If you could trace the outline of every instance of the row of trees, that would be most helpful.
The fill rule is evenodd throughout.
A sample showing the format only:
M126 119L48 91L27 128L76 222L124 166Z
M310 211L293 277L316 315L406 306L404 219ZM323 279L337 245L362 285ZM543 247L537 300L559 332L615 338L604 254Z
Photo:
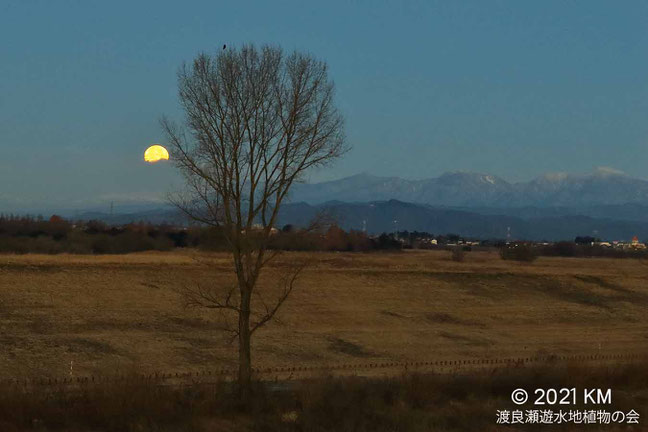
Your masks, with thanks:
M0 252L21 253L44 253L48 254L65 253L97 254L114 253L125 253L149 250L169 250L186 242L187 233L163 225L157 226L143 223L137 224L131 224L121 227L111 227L99 221L81 222L74 223L53 215L48 221L40 217L20 216L0 216Z
M168 225L155 225L143 222L119 226L110 226L100 221L72 222L57 216L46 219L29 216L0 216L0 251L15 253L88 253L99 254L136 252L150 250L168 250L187 247L211 251L227 251L229 246L222 227L196 226L188 228L179 228ZM267 246L269 250L306 251L346 251L365 252L375 250L393 250L399 249L403 246L390 235L384 234L376 238L370 238L363 232L352 230L348 232L333 224L324 229L315 230L302 230L288 225L278 232L274 231L268 240ZM257 229L256 234L263 234Z
M499 248L501 257L506 260L511 260L531 262L540 256L569 257L592 257L615 258L648 258L648 250L623 249L606 247L598 245L592 245L589 241L573 242L564 241L550 244L515 243L508 245L503 245Z
M229 247L223 227L195 226L188 228L179 228L164 224L156 225L144 222L112 227L101 221L72 222L55 215L46 220L42 217L5 215L0 215L0 252L25 253L90 253L99 254L136 252L150 250L168 250L187 247L213 251L226 251ZM437 236L430 233L401 231L395 234L385 234L370 239L363 231L352 230L347 232L334 224L328 224L326 228L306 230L287 225L278 232L273 231L267 242L267 248L276 251L336 251L365 252L381 250L396 250L409 247L414 240L423 238L438 239L440 243L456 241L461 237L452 234ZM589 237L578 237L572 242L566 241L543 245L516 243L508 246L503 242L490 244L501 250L501 255L506 259L517 259L531 261L538 256L587 257L612 257L616 258L645 257L648 251L612 248L592 244L596 239ZM256 230L257 235L263 231Z
M593 244L589 241L584 241L578 242L578 237L576 242L559 242L548 245L539 246L538 254L546 256L577 257L597 257L620 258L644 258L648 257L648 250L624 249L608 247Z

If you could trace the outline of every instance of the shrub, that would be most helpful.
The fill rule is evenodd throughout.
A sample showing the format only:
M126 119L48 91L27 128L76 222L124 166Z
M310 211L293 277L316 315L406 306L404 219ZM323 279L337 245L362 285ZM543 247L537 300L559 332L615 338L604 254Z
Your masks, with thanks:
M554 247L554 253L556 256L569 257L574 257L579 255L579 252L583 249L576 244L572 242L563 241L555 244Z
M536 260L538 256L536 249L532 245L526 244L510 244L512 245L507 245L500 249L500 255L502 259L507 260L512 260L520 262L532 262Z

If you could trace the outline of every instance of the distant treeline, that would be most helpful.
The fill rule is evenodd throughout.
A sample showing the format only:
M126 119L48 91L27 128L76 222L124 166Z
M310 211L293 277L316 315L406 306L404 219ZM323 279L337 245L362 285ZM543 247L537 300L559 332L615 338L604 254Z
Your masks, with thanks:
M503 245L499 248L502 259L530 262L534 261L539 256L569 257L594 257L617 258L648 258L648 250L644 249L627 249L608 247L600 245L565 241L548 244L537 244L520 242L507 245Z
M117 254L153 250L166 251L175 248L191 247L206 250L223 250L227 248L226 240L220 228L212 227L199 227L179 228L164 224L134 223L122 226L110 226L100 221L69 221L55 215L46 220L41 217L0 215L0 253L40 253L49 254L66 253L89 254ZM393 249L400 249L403 244L386 234L373 239L358 231L346 232L336 226L332 226L317 232L307 232L288 225L271 237L269 247L275 249L302 251L363 251ZM254 241L254 236L251 232L250 240Z
M312 231L306 231L297 229L290 225L287 225L275 235L271 237L269 248L274 249L300 251L335 251L366 252L374 250L398 250L403 248L403 244L392 235L384 233L377 237L373 238L368 237L367 234L361 231L351 230L347 232L335 225L329 226L326 230Z
M602 246L601 245L563 241L547 245L542 245L538 247L540 255L547 256L574 257L598 257L621 258L648 258L648 250L644 249L634 249L630 248L626 249Z
M117 254L152 250L167 251L176 248L195 248L212 251L226 250L228 245L221 229L216 227L176 227L165 224L155 225L144 222L112 227L101 221L69 221L55 215L46 220L41 217L0 215L0 253L36 253ZM287 224L270 237L269 249L296 251L336 251L363 252L412 248L437 249L455 249L459 247L466 252L474 249L457 234L435 235L425 232L412 232L404 231L372 237L361 231L352 230L347 232L335 225L314 231L306 231ZM623 249L592 245L590 241L599 240L586 237L577 237L574 242L567 241L548 244L520 243L513 249L502 241L482 241L479 249L494 248L499 249L504 259L531 261L538 256L639 258L648 257L648 250ZM431 244L430 239L435 239L439 244ZM250 241L254 241L254 231L250 236Z
M111 227L100 221L78 222L71 222L55 215L46 220L41 217L21 216L0 216L0 252L23 253L44 253L49 254L64 253L95 254L114 253L123 253L150 250L169 250L178 245L186 234L168 226L153 226L145 223L128 225L123 227Z

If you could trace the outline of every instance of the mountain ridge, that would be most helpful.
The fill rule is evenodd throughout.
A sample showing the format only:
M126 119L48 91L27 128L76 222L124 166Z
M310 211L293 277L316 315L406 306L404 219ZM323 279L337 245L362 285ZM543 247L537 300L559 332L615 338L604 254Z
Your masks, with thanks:
M327 182L295 184L291 196L291 202L303 201L312 204L319 204L333 200L348 202L365 202L387 200L394 198L407 202L440 206L483 207L569 207L603 205L648 204L648 181L631 177L620 171L605 167L598 167L593 172L585 174L548 173L528 181L511 183L495 175L463 171L453 171L444 173L437 177L418 180L408 180L398 177L384 177L363 173Z
M573 239L577 236L591 235L610 240L629 240L636 235L643 239L648 237L648 224L642 221L620 220L602 217L596 218L575 213L571 214L543 215L536 217L524 217L501 214L486 214L474 212L469 209L443 208L392 200L365 203L331 202L315 205L302 202L288 204L282 207L279 217L279 225L290 224L298 226L307 226L310 220L323 213L344 229L364 230L372 234L401 230L430 232L436 234L444 234L453 233L468 237L484 239L505 239L509 233L509 228L513 239L523 240L550 241Z

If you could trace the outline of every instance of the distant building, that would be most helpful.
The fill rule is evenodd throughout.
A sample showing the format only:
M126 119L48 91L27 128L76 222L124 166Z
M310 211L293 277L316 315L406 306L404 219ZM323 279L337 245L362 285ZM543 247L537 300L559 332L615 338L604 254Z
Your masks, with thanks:
M261 224L256 223L255 225L254 223L250 230L252 232L259 232L263 230L264 226ZM271 226L269 234L274 235L279 233L279 229L272 227ZM242 231L241 229L241 234L245 234L246 230L244 228Z
M644 243L640 243L637 236L634 236L629 246L629 248L634 249L646 249L646 245Z
M593 242L594 247L595 246L606 247L612 247L612 244L609 242Z

